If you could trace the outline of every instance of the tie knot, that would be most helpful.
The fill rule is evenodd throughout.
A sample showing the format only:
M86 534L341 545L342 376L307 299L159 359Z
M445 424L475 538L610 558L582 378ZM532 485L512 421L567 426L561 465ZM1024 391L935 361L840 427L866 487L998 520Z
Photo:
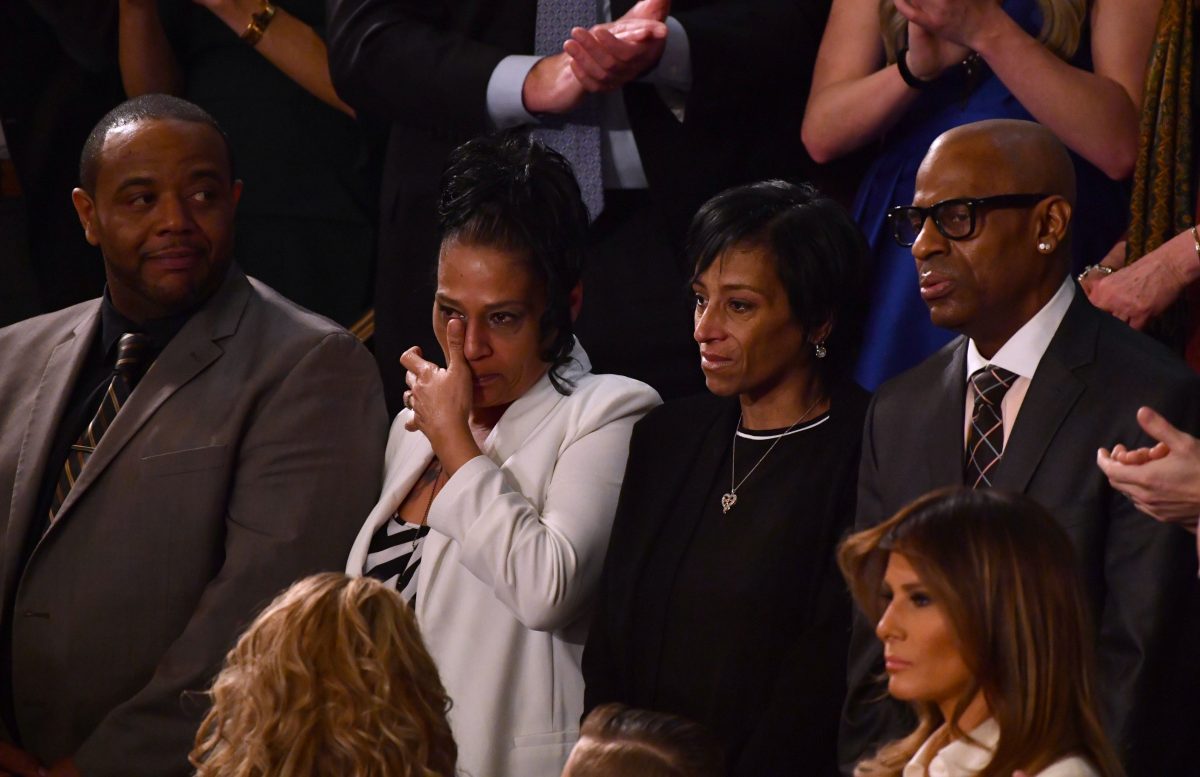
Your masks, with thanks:
M970 381L975 390L976 401L992 406L998 406L1005 394L1017 377L1015 373L993 365L986 365L970 375Z
M153 347L149 336L142 333L131 332L122 335L118 344L116 364L116 371L132 383L136 383L150 363L153 351Z

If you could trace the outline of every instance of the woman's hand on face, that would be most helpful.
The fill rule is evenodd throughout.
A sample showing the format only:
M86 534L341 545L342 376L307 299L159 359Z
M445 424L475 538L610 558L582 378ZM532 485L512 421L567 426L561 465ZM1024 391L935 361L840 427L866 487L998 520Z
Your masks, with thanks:
M911 23L918 25L930 34L970 49L977 48L972 43L978 35L986 31L991 23L991 15L997 12L1004 13L998 0L895 0L896 9Z
M946 69L960 63L969 55L970 51L967 47L939 37L917 24L910 21L908 25L908 51L906 55L906 64L913 75L922 80L931 80L942 74Z
M419 347L410 348L400 357L400 364L406 368L406 382L409 388L404 395L404 403L414 413L404 426L410 431L420 431L426 436L447 473L451 474L472 458L481 454L468 426L473 397L473 374L463 352L465 336L465 323L460 317L448 320L446 333L447 367L442 368L424 359Z

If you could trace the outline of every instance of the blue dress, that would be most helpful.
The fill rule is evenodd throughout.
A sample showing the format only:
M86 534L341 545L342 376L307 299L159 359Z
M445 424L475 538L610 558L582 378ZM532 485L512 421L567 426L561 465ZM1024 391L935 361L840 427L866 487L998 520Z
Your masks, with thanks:
M930 85L884 138L878 155L866 172L855 199L853 214L868 239L875 262L869 309L856 374L857 382L872 391L883 381L919 363L954 337L956 333L934 327L921 297L911 250L894 243L885 215L892 206L912 204L917 169L934 138L958 125L994 118L1033 119L1001 81L989 72L969 94L957 72ZM1129 189L1126 183L1114 182L1089 163L1072 154L1076 166L1078 201L1073 219L1072 242L1073 263L1077 269L1100 260L1124 232L1128 217ZM1008 0L1002 4L1009 15L1031 35L1037 36L1043 23L1035 0ZM1072 64L1086 70L1092 70L1087 25Z

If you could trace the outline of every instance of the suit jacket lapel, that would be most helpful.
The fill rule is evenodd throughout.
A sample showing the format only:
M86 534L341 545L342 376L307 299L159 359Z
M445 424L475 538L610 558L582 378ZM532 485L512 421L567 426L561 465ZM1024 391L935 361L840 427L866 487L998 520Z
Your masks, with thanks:
M7 534L4 539L3 568L4 602L15 586L21 558L34 519L33 515L44 478L51 446L70 394L100 324L99 301L88 307L71 333L51 352L31 401L28 426L22 440L11 500Z
M965 374L967 339L961 336L955 343L947 364L937 377L937 385L932 388L927 402L917 399L918 406L927 407L928 420L920 426L928 429L930 437L926 440L913 443L929 446L926 460L929 489L963 482L966 378Z
M1085 387L1073 373L1073 369L1093 361L1100 324L1097 315L1081 290L1076 289L1076 295L1040 362L1023 401L993 479L993 486L1018 491L1025 490L1059 428Z
M157 358L106 431L62 505L47 537L69 520L72 507L101 475L121 450L167 399L224 353L216 342L233 334L236 330L250 293L249 282L239 269L231 268L229 275L219 290L184 326Z
M651 628L645 636L646 658L644 669L647 673L645 687L655 689L667 609L676 573L697 524L705 513L704 501L710 494L710 484L728 477L729 473L718 471L737 420L738 406L736 402L727 402L710 418L708 427L700 429L692 444L698 446L695 457L680 457L678 469L663 480L659 492L667 499L659 508L666 521L659 527L653 528L637 549L640 555L634 562L633 568L658 572L654 579L644 579L637 587L638 594L654 596L647 606ZM652 548L664 549L661 563L656 563L652 569L645 562Z

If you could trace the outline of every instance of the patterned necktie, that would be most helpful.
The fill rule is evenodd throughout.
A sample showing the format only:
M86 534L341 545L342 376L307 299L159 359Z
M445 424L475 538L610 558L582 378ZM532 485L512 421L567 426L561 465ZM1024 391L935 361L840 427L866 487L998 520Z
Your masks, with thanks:
M970 380L975 392L975 402L967 438L965 477L964 482L974 488L991 486L990 473L1003 455L1004 441L1003 421L1000 404L1007 391L1016 380L1017 375L1005 369L986 364L970 376Z
M572 112L562 115L548 115L540 117L541 125L533 130L532 135L564 156L572 165L586 205L593 221L603 209L604 200L601 161L601 139L597 101L589 96ZM539 57L561 53L563 44L570 36L572 27L589 28L598 21L597 0L538 0L535 33L535 52Z
M151 341L147 335L139 333L126 333L120 338L114 373L105 391L96 414L70 450L50 504L49 518L51 525L74 484L102 437L144 373L149 364L152 351Z

